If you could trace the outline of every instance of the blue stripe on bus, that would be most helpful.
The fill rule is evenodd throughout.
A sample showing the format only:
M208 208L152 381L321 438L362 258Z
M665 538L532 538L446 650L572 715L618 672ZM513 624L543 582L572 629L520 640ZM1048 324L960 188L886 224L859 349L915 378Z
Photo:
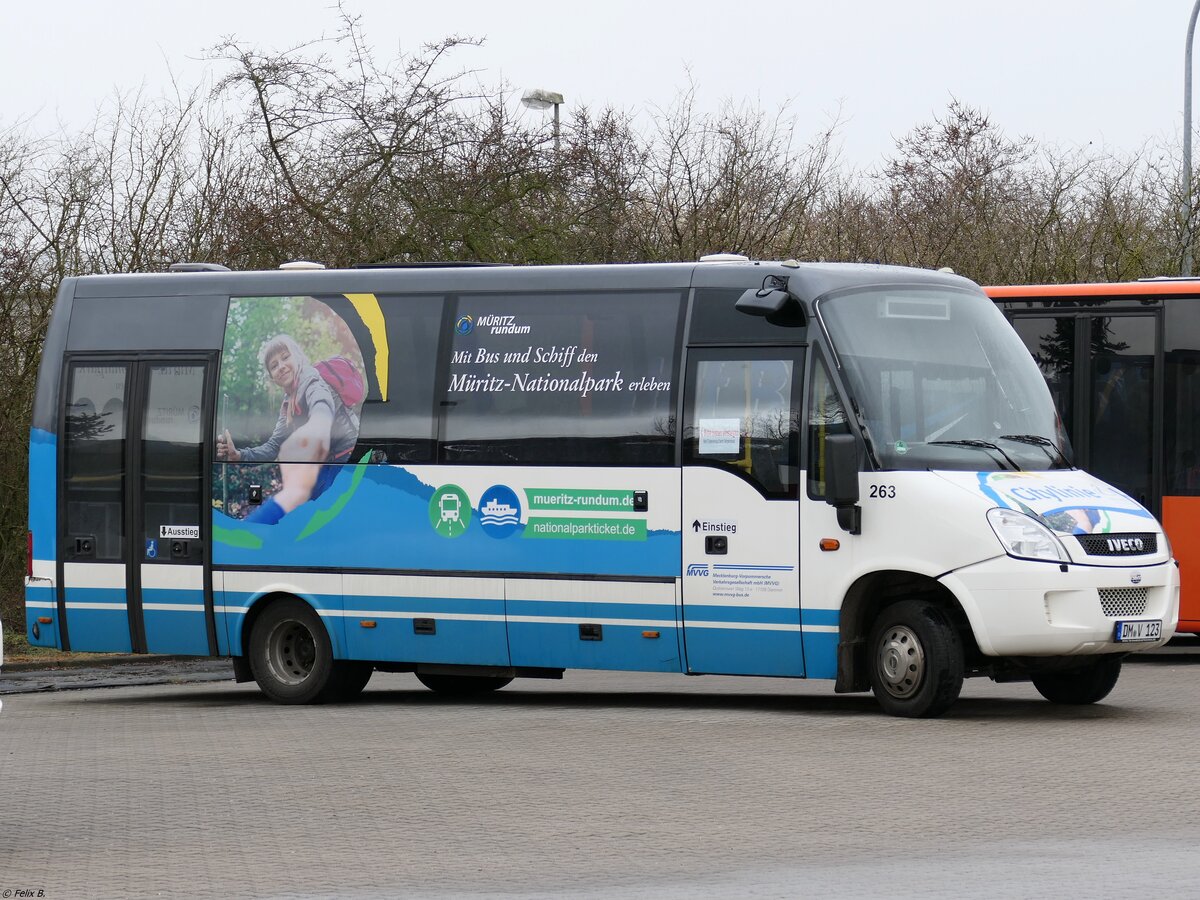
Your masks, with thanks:
M667 621L674 622L676 618L675 604L671 602L661 603L617 603L598 601L523 600L507 601L507 614L511 616L541 616L577 620L604 619L643 620L656 622Z
M834 609L825 609L801 608L801 620L803 625L812 626L838 626L840 623L840 610Z
M70 606L74 603L102 603L121 604L123 608L127 598L125 588L97 588L75 585L71 585L65 589L65 599L68 609L68 616L72 611Z
M57 598L57 590L52 586L43 584L25 585L25 598L26 602L30 602L55 603Z
M688 622L719 622L787 625L798 626L801 620L799 608L760 607L752 606L702 606L684 604L684 620Z
M415 634L413 618L386 618L368 619L353 616L344 620L346 643L350 658L411 663L432 663L510 666L507 629L504 620L492 621L449 619L432 616L435 622L435 634ZM375 622L373 627L362 626L363 621Z
M678 617L674 603L610 603L596 601L515 600L424 597L311 595L305 598L319 611L339 613L325 618L337 657L390 661L663 671L680 670L677 630L660 625ZM802 636L785 630L702 627L687 630L693 671L738 672L747 674L822 677L835 677L837 634L805 631ZM205 656L208 650L201 591L155 589L144 592L144 603L190 604L194 610L143 610L149 652ZM838 610L731 606L687 606L684 614L691 622L794 626L837 626ZM128 617L123 605L106 611L69 607L74 649L129 651ZM241 655L241 611L218 612L218 652L223 655ZM68 591L68 603L125 603L122 589L74 587ZM436 635L416 635L410 618L376 618L374 628L363 627L359 621L384 612L421 614L436 619ZM648 625L603 625L603 641L580 641L577 623L591 619L647 620ZM440 618L446 616L539 616L567 620L560 623ZM260 593L226 591L222 607L250 606ZM26 599L54 600L54 588L30 586ZM661 637L649 640L640 634L653 622ZM46 627L41 642L49 645L54 637ZM344 607L362 615L347 618L340 615Z
M239 609L229 609L229 614L243 615L254 602L270 593L269 591L254 591L250 592L225 590L223 594L223 603L216 604ZM318 611L327 611L340 612L343 607L343 598L341 594L326 595L322 594L297 591L295 595L305 600Z
M194 607L196 609L180 610L182 612L204 611L204 591L199 589L173 588L142 589L142 604L162 604L166 603Z
M581 640L577 623L535 623L513 622L508 624L508 639L513 666L529 666L571 669L600 669L634 671L681 672L677 629L657 629L659 636L655 638L644 637L642 626L602 625L602 640Z
M408 613L427 613L435 611L441 614L476 615L503 615L505 601L500 598L452 598L397 596L378 596L346 595L343 604L346 609L351 610Z

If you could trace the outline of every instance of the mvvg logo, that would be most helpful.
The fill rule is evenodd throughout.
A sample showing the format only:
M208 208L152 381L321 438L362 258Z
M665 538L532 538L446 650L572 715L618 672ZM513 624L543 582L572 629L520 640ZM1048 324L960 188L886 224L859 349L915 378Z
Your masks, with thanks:
M689 564L686 571L687 576L709 577L709 566L706 564Z

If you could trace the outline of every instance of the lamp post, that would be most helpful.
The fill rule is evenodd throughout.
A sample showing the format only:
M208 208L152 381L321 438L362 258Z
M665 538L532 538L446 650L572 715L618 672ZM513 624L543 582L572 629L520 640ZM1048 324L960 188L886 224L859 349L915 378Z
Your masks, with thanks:
M560 120L559 107L564 101L563 94L556 92L549 91L542 89L530 89L525 92L521 101L524 106L531 109L544 110L553 107L553 123L554 149L557 155L560 148ZM1200 0L1197 0L1198 8L1200 8Z
M1183 175L1183 197L1181 209L1184 227L1184 244L1181 268L1181 275L1187 277L1192 276L1192 227L1192 171L1191 160L1192 68L1193 42L1197 19L1200 14L1200 0L1196 1L1191 14L1187 34L1185 54L1184 93Z

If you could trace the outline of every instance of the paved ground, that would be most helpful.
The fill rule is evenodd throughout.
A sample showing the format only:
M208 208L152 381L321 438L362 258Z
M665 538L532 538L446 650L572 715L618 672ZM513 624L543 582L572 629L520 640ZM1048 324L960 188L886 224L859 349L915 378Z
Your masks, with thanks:
M869 696L835 696L829 683L573 672L563 682L519 681L484 702L449 702L423 690L410 675L376 675L362 703L339 707L288 708L271 705L251 686L222 681L8 694L0 721L0 890L44 891L48 898L188 896L203 897L789 897L1196 896L1200 891L1200 805L1194 786L1200 742L1200 652L1184 647L1131 666L1106 704L1078 709L1048 705L1028 686L972 681L950 716L933 722L891 719L880 715Z

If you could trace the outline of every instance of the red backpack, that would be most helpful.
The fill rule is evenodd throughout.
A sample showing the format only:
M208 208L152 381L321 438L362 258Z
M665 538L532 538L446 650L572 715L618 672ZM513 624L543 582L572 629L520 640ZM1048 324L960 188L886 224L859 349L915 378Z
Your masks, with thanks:
M363 376L349 359L339 356L335 356L316 363L315 368L324 381L337 393L348 411L352 411L363 401L366 391L365 381Z

